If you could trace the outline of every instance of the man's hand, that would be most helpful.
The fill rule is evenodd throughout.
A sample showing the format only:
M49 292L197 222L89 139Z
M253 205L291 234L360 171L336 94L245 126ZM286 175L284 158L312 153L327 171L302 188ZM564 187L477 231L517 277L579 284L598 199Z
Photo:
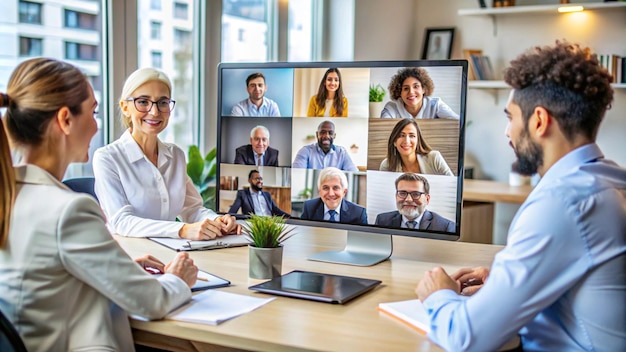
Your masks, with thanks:
M136 258L133 260L143 268L143 269L152 274L162 274L165 269L165 264L153 256L148 254L141 257Z
M457 283L447 274L443 268L439 267L436 267L432 270L426 271L424 277L420 281L416 287L415 292L418 296L418 297L422 302L429 296L436 291L444 289L450 289L456 292L459 292L459 287Z
M486 281L489 274L489 269L484 267L476 267L474 268L463 268L451 275L451 278L457 282L460 288L460 294L468 296L472 295L475 293L483 286Z
M179 252L173 260L165 266L165 272L173 274L181 278L190 288L196 283L198 271L197 267L189 256L188 252Z

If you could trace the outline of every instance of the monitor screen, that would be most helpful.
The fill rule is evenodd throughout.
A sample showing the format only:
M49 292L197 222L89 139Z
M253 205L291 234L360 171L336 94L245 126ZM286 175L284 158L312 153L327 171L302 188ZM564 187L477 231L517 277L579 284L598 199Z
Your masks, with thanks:
M392 241L389 234L457 241L460 234L462 195L467 62L463 60L410 61L283 63L221 63L218 70L218 137L217 146L219 191L217 195L218 212L244 215L252 212L263 215L283 215L288 217L288 223L349 230L349 237L345 252L370 251L375 246Z

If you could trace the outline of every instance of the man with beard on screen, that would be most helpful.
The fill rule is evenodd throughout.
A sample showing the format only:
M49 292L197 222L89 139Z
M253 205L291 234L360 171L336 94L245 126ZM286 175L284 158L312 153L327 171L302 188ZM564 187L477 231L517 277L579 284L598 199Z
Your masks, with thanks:
M516 58L505 71L505 81L513 88L505 109L508 122L506 134L517 156L521 171L526 174L538 173L542 178L520 208L510 226L506 247L497 254L490 269L484 268L462 269L449 276L441 266L426 272L416 288L416 293L425 306L431 320L429 338L446 350L486 351L495 350L517 334L521 335L522 349L526 351L626 351L626 169L606 159L596 142L599 126L612 100L611 75L599 65L597 58L590 50L571 43L557 41L555 46L536 47Z
M396 190L395 196L396 204L398 210L377 215L375 224L390 227L440 231L455 232L456 228L455 223L437 214L426 209L430 201L430 186L428 180L424 177L418 174L412 173L404 173L397 178L395 182Z
M334 140L336 136L334 123L330 121L324 121L319 124L316 132L317 142L312 144L303 146L298 152L292 165L293 168L323 169L326 167L335 167L344 171L358 171L346 149L344 147L335 145Z
M247 215L251 214L271 216L270 215L282 216L287 218L291 216L279 208L272 198L271 193L263 191L263 178L258 170L250 170L248 180L250 185L249 189L238 190L236 198L233 204L229 209L229 213L236 214L241 207L242 214Z

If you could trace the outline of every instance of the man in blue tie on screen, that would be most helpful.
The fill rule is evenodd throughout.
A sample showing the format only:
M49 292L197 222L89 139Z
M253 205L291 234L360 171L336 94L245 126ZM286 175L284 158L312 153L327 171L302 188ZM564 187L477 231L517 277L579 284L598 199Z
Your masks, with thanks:
M415 173L404 173L395 180L396 191L395 197L398 210L380 214L377 216L375 224L388 227L439 231L456 232L456 227L455 223L433 212L426 209L430 201L430 186L428 180L424 177Z
M520 208L510 226L506 247L497 254L491 268L462 269L450 276L440 267L427 271L415 291L429 313L431 321L430 339L447 350L487 351L496 349L517 334L521 335L523 351L626 351L626 185L626 169L606 159L595 141L600 124L612 100L611 75L599 65L597 58L590 49L566 42L557 42L555 46L535 48L518 57L505 72L505 81L513 88L505 110L508 121L506 133L515 152L522 172L529 175L538 173L542 178Z
M336 136L334 123L327 121L323 121L318 127L316 132L317 142L303 147L299 150L292 165L293 168L322 169L326 167L334 167L346 171L358 171L346 149L341 146L334 145L334 140Z
M315 220L323 220L351 224L367 224L367 218L366 209L358 205L343 199L348 191L348 183L345 173L334 167L329 167L321 170L318 180L318 189L320 197L305 201L303 207L302 219Z
M263 191L263 178L258 170L250 170L248 180L250 185L249 189L238 190L236 199L228 212L235 215L241 207L242 214L248 215L249 214L264 215L268 216L273 215L287 217L287 218L291 216L278 207L272 198L271 193Z

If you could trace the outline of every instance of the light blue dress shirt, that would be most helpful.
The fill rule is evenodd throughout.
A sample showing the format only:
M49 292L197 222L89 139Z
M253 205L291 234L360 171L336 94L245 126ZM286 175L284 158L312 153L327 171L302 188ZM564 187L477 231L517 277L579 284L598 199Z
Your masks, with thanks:
M262 194L261 192L255 192L250 189L249 190L250 194L253 201L254 209L256 215L263 215L268 216L272 215L270 211L269 212L269 207L266 200Z
M450 290L439 290L423 302L431 319L429 338L447 350L487 351L496 349L517 333L521 334L524 351L626 351L626 170L605 159L597 144L589 144L570 152L551 167L520 208L511 224L507 246L496 255L486 284L472 297L461 296Z
M381 112L381 118L412 118L419 119L442 118L459 119L459 115L452 110L447 104L437 97L423 96L423 106L415 117L405 109L403 98L399 98L396 100L387 102Z
M315 143L302 147L298 152L292 165L293 168L322 169L326 167L334 167L346 171L358 171L346 149L344 147L333 145L331 149L328 153L324 153L317 143Z
M263 96L263 102L260 107L258 107L248 99L243 100L235 105L232 110L231 113L232 116L241 116L264 117L281 117L278 105L272 100Z

